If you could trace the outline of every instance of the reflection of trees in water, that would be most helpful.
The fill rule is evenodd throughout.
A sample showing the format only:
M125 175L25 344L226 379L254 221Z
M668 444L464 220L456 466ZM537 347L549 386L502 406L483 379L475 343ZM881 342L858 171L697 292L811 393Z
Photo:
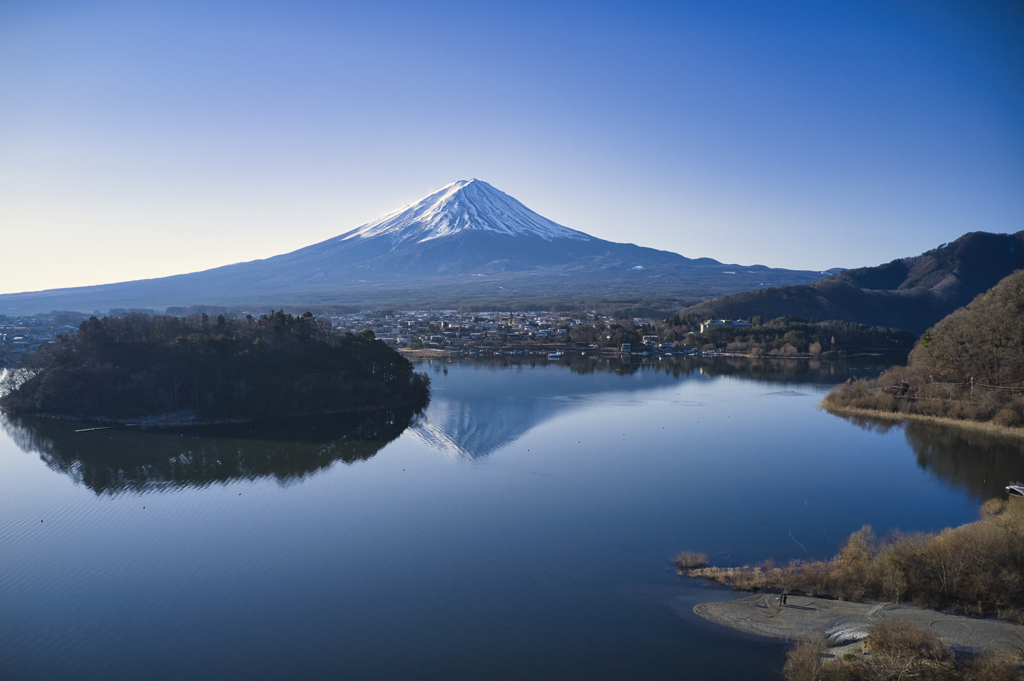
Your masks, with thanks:
M1024 480L1024 443L1017 440L954 426L917 421L897 422L862 416L844 416L847 420L870 432L886 433L895 428L904 428L906 440L915 453L918 465L953 485L962 488L979 501L1005 496L1005 487L1010 481Z
M226 426L210 426L177 430L145 431L123 428L75 432L82 424L32 418L0 417L0 424L21 450L38 453L46 464L99 494L205 486L213 483L273 476L283 483L301 479L341 461L348 463L368 459L397 437L419 416L410 408L304 418L275 420Z
M885 355L854 357L831 360L801 358L797 359L728 357L689 360L698 362L702 372L710 376L728 376L770 383L799 383L831 385L842 382L851 377L857 378L874 377L897 362L905 360L906 354L900 355Z
M885 434L895 429L902 429L905 425L903 422L886 419L872 418L872 417L859 414L854 415L844 414L840 414L841 417L862 429L868 432L881 434Z
M698 373L711 377L726 376L754 380L762 382L807 383L833 385L849 378L874 378L882 371L906 360L906 352L835 359L802 359L727 357L632 357L627 360L614 357L602 357L568 354L560 360L550 360L544 356L515 356L503 355L490 358L457 358L427 361L439 373L448 363L456 363L490 367L496 370L527 367L566 366L573 374L613 373L619 375L630 375L642 372L662 373L678 378Z
M980 500L1005 496L1005 486L1012 481L1024 479L1024 446L1019 442L981 432L914 421L906 425L906 439L916 454L919 465L958 486L966 489L973 496Z

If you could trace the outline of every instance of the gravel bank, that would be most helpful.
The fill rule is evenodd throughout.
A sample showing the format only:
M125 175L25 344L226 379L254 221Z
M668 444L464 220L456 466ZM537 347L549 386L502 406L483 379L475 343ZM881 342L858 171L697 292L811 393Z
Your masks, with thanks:
M789 596L787 606L778 606L774 595L756 594L739 600L702 603L694 607L694 612L707 620L746 632L768 637L809 640L825 636L830 646L845 645L865 638L869 625L888 619L909 619L929 627L948 645L956 649L976 652L1006 650L1024 651L1024 627L989 619L982 620L950 615L914 606L889 603L865 604L806 597Z

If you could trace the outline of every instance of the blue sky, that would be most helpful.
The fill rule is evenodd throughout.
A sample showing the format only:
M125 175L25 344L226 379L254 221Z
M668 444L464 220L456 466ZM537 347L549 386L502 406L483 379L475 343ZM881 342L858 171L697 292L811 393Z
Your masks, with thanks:
M973 230L1012 232L1024 229L1024 5L1019 2L721 2L318 3L0 2L0 232L6 258L0 272L0 293L92 284L180 273L287 252L352 229L456 179L482 178L558 223L604 238L738 263L814 269L871 265L918 253Z

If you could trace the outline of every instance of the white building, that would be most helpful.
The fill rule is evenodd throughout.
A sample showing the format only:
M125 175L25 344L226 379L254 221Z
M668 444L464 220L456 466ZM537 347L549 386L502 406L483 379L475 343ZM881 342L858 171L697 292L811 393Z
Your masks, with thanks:
M753 325L743 320L708 320L700 325L700 333L703 333L709 329L724 327L749 328Z

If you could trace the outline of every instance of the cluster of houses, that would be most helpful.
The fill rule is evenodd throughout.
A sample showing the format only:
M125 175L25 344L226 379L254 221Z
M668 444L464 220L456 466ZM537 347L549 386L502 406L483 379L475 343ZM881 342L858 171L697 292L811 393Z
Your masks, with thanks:
M468 351L483 348L570 344L570 330L579 325L594 325L600 316L592 311L567 315L544 312L463 312L450 311L393 311L347 314L330 318L338 333L372 331L376 337L397 348L430 348ZM29 317L0 318L0 363L9 363L20 354L37 348L46 343L55 343L60 333L75 334L77 326L59 323L65 321L52 315L37 315ZM672 351L673 343L662 343L656 334L643 335L641 347L631 348L628 343L617 349L622 352ZM708 320L701 325L700 332L721 327L751 327L748 322L740 320ZM632 321L636 327L655 328L655 320L636 316Z
M453 311L396 311L385 315L375 316L363 313L333 317L332 321L338 331L356 333L367 329L373 331L376 337L396 347L459 347L497 341L504 343L524 341L555 341L567 339L569 329L584 321L570 317L539 313L486 312L464 313Z
M58 335L62 333L76 333L78 327L57 323L51 315L34 316L8 317L0 320L0 364L9 363L16 360L23 353L34 350L47 343L56 343Z
M397 348L417 348L450 349L469 351L483 347L501 346L506 347L559 344L570 345L570 330L579 325L594 325L600 316L594 311L565 315L542 312L483 312L467 313L451 311L396 311L385 313L360 313L331 317L332 322L338 331L356 333L369 329L380 339ZM680 349L672 343L663 343L657 334L643 335L640 346L631 348L628 343L617 349L621 352L667 352ZM751 323L741 320L708 320L700 325L700 333L720 327L751 328ZM635 316L632 321L635 327L654 328L657 320Z
M356 333L367 329L373 331L376 337L395 347L404 348L442 348L471 350L479 347L548 344L570 344L569 333L576 326L594 324L597 318L595 311L568 315L540 312L484 312L466 313L454 311L397 311L386 314L355 314L332 317L332 322L339 331ZM632 320L636 326L653 325L655 320L637 317ZM657 346L658 336L645 336L643 340Z

